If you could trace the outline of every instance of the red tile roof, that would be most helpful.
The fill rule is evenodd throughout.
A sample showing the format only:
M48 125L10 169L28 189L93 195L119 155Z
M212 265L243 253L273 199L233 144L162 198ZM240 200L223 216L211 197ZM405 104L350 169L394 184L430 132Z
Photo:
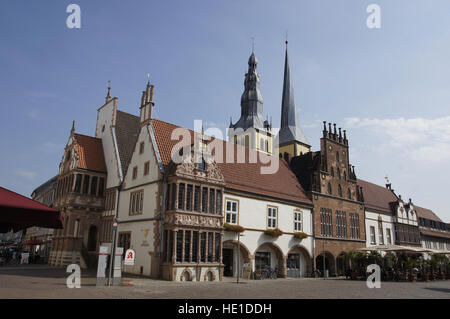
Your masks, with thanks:
M102 172L106 172L105 162L103 153L102 140L98 138L88 136L74 133L74 136L76 140L76 149L79 156L78 163L78 167L84 169Z
M397 198L393 192L385 187L381 186L359 179L358 178L357 185L363 188L363 192L365 204L366 207L381 211L388 213L391 213L391 209L389 203L397 201Z
M279 160L279 169L273 174L261 174L260 168L269 165L262 163L260 157L257 155L258 161L255 163L250 163L248 159L249 154L255 155L258 151L250 150L242 146L229 143L225 141L220 141L223 143L224 159L226 155L227 144L230 149L234 149L234 155L235 161L231 163L217 163L225 179L226 188L260 195L307 204L312 204L292 172L285 161L272 156L269 157L273 160ZM155 137L163 166L166 170L171 161L171 153L173 148L180 140L171 140L171 135L173 130L180 127L154 118L152 122L155 132ZM237 163L236 158L238 149L246 151L246 159L244 163ZM191 135L192 144L194 142L192 130L188 130ZM218 138L215 142L219 141Z

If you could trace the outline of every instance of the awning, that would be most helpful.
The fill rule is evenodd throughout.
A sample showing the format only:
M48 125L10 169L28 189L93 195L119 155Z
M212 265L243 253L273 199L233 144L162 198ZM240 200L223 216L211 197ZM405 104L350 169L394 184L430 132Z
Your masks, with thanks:
M39 245L43 244L43 242L39 240L35 240L35 239L33 240L28 240L22 243L22 245Z
M0 233L5 233L11 230L15 232L30 227L34 226L57 229L63 228L61 213L55 209L46 206L36 201L1 187L0 188Z

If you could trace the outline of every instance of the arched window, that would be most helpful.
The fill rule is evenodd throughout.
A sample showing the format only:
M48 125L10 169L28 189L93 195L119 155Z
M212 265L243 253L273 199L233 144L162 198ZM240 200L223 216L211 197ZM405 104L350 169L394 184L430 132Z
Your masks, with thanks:
M350 188L348 188L347 193L348 199L352 199L351 192Z
M328 194L332 195L330 194L332 194L332 190L331 185L332 184L328 183Z
M338 185L338 193L339 197L342 197L342 189L340 185Z
M339 162L339 153L337 150L336 155L336 161Z
M334 169L335 168L331 167L331 176L334 177Z
M337 168L337 175L338 179L341 179L341 175L340 168Z
M265 142L265 151L268 152L269 150L269 144L267 140Z

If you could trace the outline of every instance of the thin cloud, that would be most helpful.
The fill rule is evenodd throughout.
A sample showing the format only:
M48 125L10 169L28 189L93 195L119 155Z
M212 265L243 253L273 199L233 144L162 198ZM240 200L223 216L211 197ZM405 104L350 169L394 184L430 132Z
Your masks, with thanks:
M380 147L386 151L390 150L407 156L412 159L419 161L424 160L438 162L450 160L450 116L435 119L417 118L407 119L402 117L395 119L360 118L354 117L345 119L346 126L351 128L367 130L369 133L374 134L381 140L380 145L374 147L379 148Z
M23 169L17 169L15 172L15 174L19 176L27 179L32 180L36 177L37 173L32 171L27 171Z

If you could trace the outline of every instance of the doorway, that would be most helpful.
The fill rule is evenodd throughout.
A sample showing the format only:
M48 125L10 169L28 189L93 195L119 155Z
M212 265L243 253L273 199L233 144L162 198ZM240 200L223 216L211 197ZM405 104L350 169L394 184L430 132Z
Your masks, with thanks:
M233 249L223 249L223 254L224 272L224 276L232 277L233 275Z

